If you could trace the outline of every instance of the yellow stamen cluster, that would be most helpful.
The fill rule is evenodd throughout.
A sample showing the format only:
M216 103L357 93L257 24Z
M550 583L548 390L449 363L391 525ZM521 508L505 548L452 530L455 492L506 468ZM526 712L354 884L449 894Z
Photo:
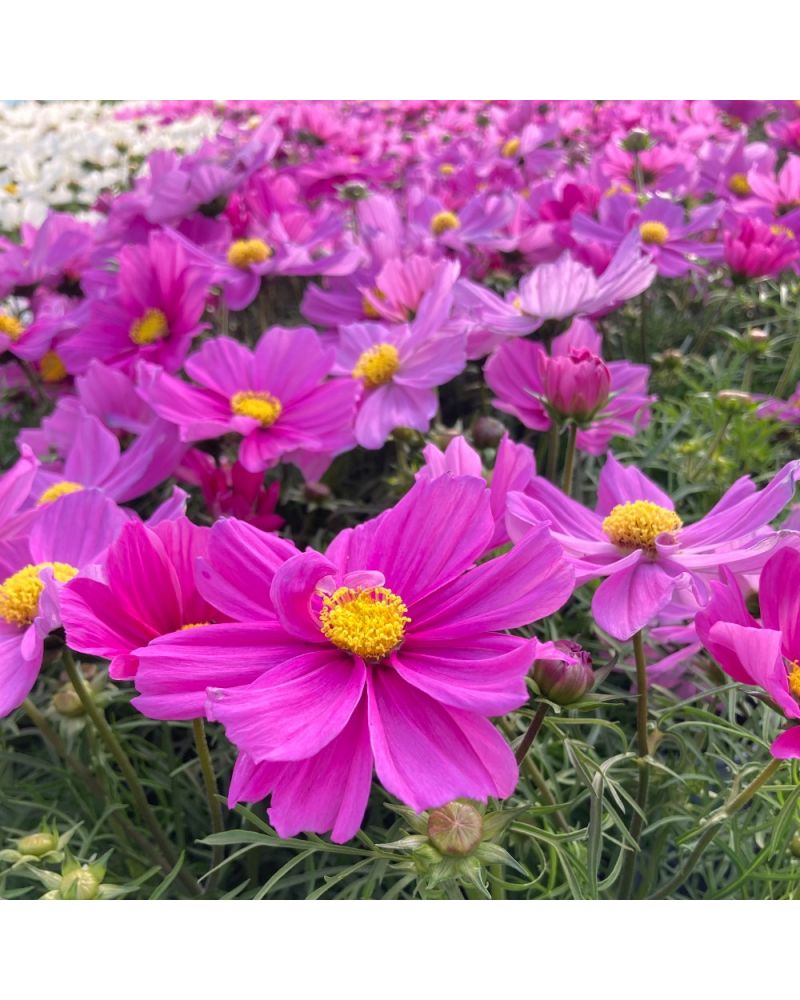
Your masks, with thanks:
M649 501L637 501L616 505L602 523L603 531L614 544L627 549L641 549L654 552L657 537L665 532L677 532L682 526L682 522L676 513Z
M784 236L788 239L793 240L795 237L794 231L785 226L778 224L770 225L770 230L773 235Z
M603 197L609 198L620 193L632 193L633 189L629 184L622 182L622 183L613 185L604 192Z
M257 420L263 428L271 427L278 419L282 411L282 406L279 400L267 391L246 390L235 393L231 398L231 409L234 415L247 417Z
M13 196L17 194L19 189L17 184L13 182L8 182L3 186L3 190L8 194Z
M272 257L275 251L263 241L257 238L237 240L231 245L227 253L227 260L233 266L243 270L247 269L253 264L262 263Z
M352 373L355 378L363 379L365 388L372 389L389 382L399 368L399 356L397 348L393 345L388 343L381 343L373 346L362 353Z
M7 315L0 315L0 334L4 334L12 341L17 341L24 331L23 324L15 317Z
M453 164L445 162L439 165L439 171L440 175L445 176L451 176L455 174L456 168Z
M745 197L753 192L746 175L741 173L734 173L730 178L728 182L728 189L734 194L739 197Z
M170 335L166 315L159 309L148 309L143 316L131 325L129 333L130 338L136 345L148 345L163 339Z
M800 662L796 660L790 662L790 667L792 668L789 673L788 680L790 690L794 696L800 700Z
M434 235L440 235L447 231L460 228L460 221L458 217L454 212L448 211L440 211L433 216L430 223L431 231Z
M49 351L44 354L39 363L39 369L42 379L46 383L57 383L63 381L67 376L67 370L62 360L55 351Z
M653 220L641 223L640 227L640 233L642 241L646 244L653 245L664 245L669 237L669 230L667 226L661 222Z
M35 565L29 564L6 579L0 586L0 618L11 624L21 627L30 625L34 620L38 612L40 596L44 588L44 584L39 575L42 570L51 567L56 580L63 582L70 580L78 573L78 569L68 564L59 562L44 562Z
M517 155L520 149L521 141L519 137L512 137L505 142L501 148L501 155L504 157L511 158Z
M64 480L56 483L49 487L42 493L37 502L37 506L41 506L51 502L63 496L83 490L84 487L80 484L73 481Z
M320 626L323 633L335 646L371 662L379 662L401 643L410 619L407 615L407 608L400 597L387 588L379 587L360 589L341 587L331 595L324 598L320 618Z
M209 621L203 621L205 622L189 623L185 624L180 627L180 630L189 630L206 626L212 623Z

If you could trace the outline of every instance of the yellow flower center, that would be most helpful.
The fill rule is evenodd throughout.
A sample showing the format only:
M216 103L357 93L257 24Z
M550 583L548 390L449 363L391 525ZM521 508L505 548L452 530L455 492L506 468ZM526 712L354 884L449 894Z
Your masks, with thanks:
M163 339L170 335L166 316L160 309L148 309L142 317L131 325L129 333L131 341L139 345L148 345Z
M613 185L604 192L603 196L608 198L620 193L633 193L633 188L628 184L622 181L622 183Z
M7 622L21 627L30 625L34 620L38 612L40 595L45 587L38 574L47 567L53 570L55 579L61 582L65 582L71 579L78 573L78 569L66 563L54 562L44 562L35 565L29 564L6 579L0 586L0 617Z
M20 320L15 317L7 315L0 315L0 333L4 334L12 341L17 341L25 330Z
M778 236L784 236L789 239L794 239L795 235L792 229L782 225L777 224L770 226L771 233Z
M682 521L675 512L648 501L636 501L616 505L604 520L602 526L604 532L613 543L623 548L640 549L655 551L655 542L657 537L664 532L674 532L682 528Z
M282 411L282 405L278 399L266 391L247 390L235 393L231 398L231 408L234 415L247 417L257 420L263 428L271 427L278 419Z
M439 165L439 173L443 176L451 176L456 173L456 168L453 164L445 162Z
M3 190L7 193L13 196L18 193L18 185L13 182L8 182L3 186Z
M643 243L651 245L664 245L669 237L669 230L666 225L658 221L648 221L640 224L640 233Z
M734 194L739 197L744 197L752 193L752 190L746 175L739 173L734 173L730 178L728 182L728 189Z
M205 622L189 623L185 624L180 627L180 630L188 630L196 628L206 626L212 623L209 621L203 621Z
M795 697L800 699L800 662L796 660L790 662L791 669L789 674L788 681L790 690Z
M56 383L64 380L67 376L67 370L63 362L57 353L53 351L48 351L41 359L39 363L39 368L41 376L44 382L49 383Z
M56 483L49 487L42 493L37 502L37 507L51 502L63 496L83 490L84 487L80 484L73 481L64 480Z
M440 211L433 216L430 224L432 233L438 236L449 230L458 229L460 226L460 221L457 215L450 211Z
M253 264L262 263L272 257L275 252L265 242L259 239L242 239L234 242L230 247L227 253L227 260L233 266L243 270L247 269Z
M399 356L397 348L393 345L388 343L381 343L373 346L362 353L352 373L354 377L363 379L364 384L367 389L372 389L389 382L399 368Z
M400 597L387 588L379 587L360 589L341 587L331 595L324 598L320 618L321 631L335 646L371 662L379 662L401 643L408 623L407 608Z
M501 156L509 158L516 156L520 149L521 141L519 137L511 137L503 145L501 149Z

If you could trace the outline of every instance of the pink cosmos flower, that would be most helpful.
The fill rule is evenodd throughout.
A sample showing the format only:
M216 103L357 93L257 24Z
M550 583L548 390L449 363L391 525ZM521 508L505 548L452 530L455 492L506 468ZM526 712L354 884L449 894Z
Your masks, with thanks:
M775 216L782 216L800 207L800 156L789 155L776 177L770 176L757 170L751 170L748 174L747 179L755 199L768 207Z
M800 247L793 232L778 224L771 226L755 218L743 218L734 228L724 233L724 258L735 278L742 279L775 276L800 258Z
M341 329L336 369L341 374L349 374L360 383L361 393L355 420L355 438L364 448L379 449L396 427L407 427L426 432L438 406L437 387L449 381L462 371L466 364L464 332L458 329L450 333L443 330L449 310L448 300L420 313L412 324L399 324L391 327L376 323L350 325Z
M0 297L12 294L30 297L40 284L54 290L71 291L70 283L77 286L80 295L79 280L82 272L89 265L94 249L92 227L67 213L52 212L39 229L26 224L22 228L22 242L8 250L0 258Z
M183 459L178 475L184 481L200 487L207 510L214 520L222 516L231 516L247 522L264 531L276 531L283 525L284 519L275 512L280 496L280 483L276 480L265 487L263 472L249 472L237 461L232 463L222 458L217 465L213 457L193 448Z
M175 371L181 366L192 338L206 327L200 322L209 289L204 271L190 264L186 250L165 232L153 232L145 246L126 246L119 255L119 266L113 294L91 299L89 317L85 325L61 347L60 354L69 371L74 374L86 371L93 357L129 372L140 359L159 364L169 371Z
M622 361L605 363L599 356L601 337L589 321L576 320L566 332L554 339L549 357L542 345L528 340L510 340L500 346L486 363L484 373L486 381L497 397L493 404L497 409L513 414L526 426L536 430L546 430L551 425L551 415L574 419L579 425L577 446L591 454L603 454L614 435L633 437L649 423L652 396L646 394L650 367Z
M788 463L760 493L747 475L736 481L706 516L685 528L669 497L634 466L623 467L610 452L599 478L597 510L593 512L568 497L542 477L535 477L525 492L509 495L509 533L513 539L522 537L530 525L549 524L553 538L561 543L575 570L578 583L606 576L592 598L592 609L597 624L616 639L627 639L650 623L672 601L680 598L690 606L704 605L710 597L709 583L722 563L735 572L751 572L760 568L782 536L766 526L791 501L800 472L800 460Z
M641 293L653 282L657 267L641 249L638 233L632 230L622 241L607 268L598 278L592 269L580 263L569 253L564 253L555 262L542 264L521 281L519 290L520 308L523 313L538 320L565 319L578 315L589 316L604 312Z
M270 819L282 837L304 830L331 831L334 842L346 841L358 830L368 801L373 764L384 787L418 811L461 797L509 796L518 780L513 754L486 717L505 713L526 701L525 675L538 650L551 646L502 633L555 611L572 592L572 573L545 529L534 529L507 554L475 566L494 533L489 491L478 477L446 475L419 483L391 510L336 537L324 555L309 550L287 559L274 538L231 520L213 526L208 562L199 566L198 586L206 598L243 624L213 625L157 640L141 651L137 685L145 696L169 683L195 685L195 675L221 678L209 692L208 716L222 723L240 751L228 799L254 801L272 793ZM262 672L248 687L225 687L225 675L249 668Z
M45 636L60 625L59 594L64 584L83 572L90 572L103 551L115 538L126 518L111 500L94 490L87 490L50 505L33 520L29 535L0 543L0 687L0 716L6 715L21 705L34 685L42 660Z
M335 455L353 446L353 415L358 386L353 382L338 379L324 382L334 362L334 349L325 347L312 329L272 327L262 335L254 351L224 335L208 341L186 362L186 372L200 387L192 386L151 365L141 368L140 392L160 417L179 426L182 441L190 442L219 437L230 432L241 434L239 461L249 472L262 472L282 461L296 463L309 478L318 478Z
M800 383L798 383L792 395L787 400L775 399L768 399L757 408L756 415L763 418L768 417L792 424L800 424Z
M195 584L194 571L196 558L207 555L209 529L195 526L185 516L162 522L151 528L136 520L126 524L103 557L101 570L96 578L76 577L61 590L61 616L70 648L110 659L110 677L120 680L135 679L138 662L132 651L161 635L228 619L201 596Z
M151 491L175 471L187 446L181 442L174 426L165 421L155 420L123 450L118 437L97 418L77 404L60 407L35 430L20 432L19 441L21 446L28 444L42 458L33 482L32 501L42 504L89 487L97 488L121 504Z
M800 758L800 620L800 550L783 548L770 557L762 569L759 590L761 624L749 613L737 581L726 567L721 567L724 583L712 582L712 599L696 620L697 631L705 647L735 681L763 688L776 706L793 724L772 742L771 751L775 758Z

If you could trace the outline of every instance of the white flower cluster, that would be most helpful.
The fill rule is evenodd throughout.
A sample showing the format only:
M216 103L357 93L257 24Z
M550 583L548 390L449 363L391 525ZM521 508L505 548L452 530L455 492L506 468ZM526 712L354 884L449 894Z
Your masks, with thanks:
M117 112L133 105L92 101L55 101L0 105L0 231L13 232L23 223L42 224L49 209L73 211L79 218L91 219L95 215L89 210L103 190L126 188L142 167L142 161L153 150L167 148L190 153L205 139L215 134L220 121L205 114L163 125L153 117L120 120Z

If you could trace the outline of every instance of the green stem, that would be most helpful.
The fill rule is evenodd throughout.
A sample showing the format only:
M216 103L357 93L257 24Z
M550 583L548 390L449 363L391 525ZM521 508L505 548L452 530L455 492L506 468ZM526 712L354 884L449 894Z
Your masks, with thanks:
M559 441L560 427L551 417L551 424L548 435L547 454L547 477L549 481L555 483L557 474L558 460L560 448L559 449L560 439Z
M630 835L636 848L625 847L627 854L620 882L619 899L629 898L635 872L643 821L643 814L646 808L649 786L649 751L647 725L648 721L648 684L644 648L643 631L639 630L633 637L633 646L636 666L637 692L637 762L639 774L636 798L637 809L633 813L630 829Z
M783 370L774 391L773 395L778 398L781 398L788 386L793 374L797 368L800 361L800 329L797 334Z
M571 422L568 429L567 451L566 455L562 486L562 490L567 496L571 495L572 490L576 453L577 425Z
M203 719L199 718L192 721L193 732L198 759L200 763L213 833L221 833L224 829L222 812L217 795L218 790L211 757L206 737ZM222 845L214 845L212 852L212 869L216 869L222 862L224 854ZM209 878L207 892L211 889L216 878L216 873Z
M38 709L28 697L23 704L23 708L44 739L53 750L84 783L98 801L104 804L108 801L107 791L91 771L73 754L69 750L56 729ZM112 812L109 819L115 830L136 841L155 863L163 866L163 860L155 850L151 842L132 825L126 817Z
M773 758L762 771L745 789L709 818L706 828L681 871L677 874L651 898L660 899L667 897L686 882L704 851L714 838L725 820L731 817L750 801L758 790L767 782L783 763L783 759Z
M517 764L520 765L524 761L533 742L541 727L548 710L547 703L540 703L534 716L522 740L516 750L515 757Z
M146 797L143 787L129 758L107 721L103 712L96 703L69 649L65 646L63 650L63 661L65 669L87 715L91 720L104 744L113 757L126 780L137 811L141 819L148 828L163 858L162 865L166 873L170 872L177 862L177 857ZM201 890L195 879L183 869L179 877L187 888L195 895L201 895Z
M535 787L545 805L558 808L558 803L551 791L544 776L531 757L526 755L521 764L522 769ZM566 833L570 833L570 827L562 811L556 808L553 815L560 829ZM514 737L513 729L506 720L501 720L501 725L509 741L513 741Z

